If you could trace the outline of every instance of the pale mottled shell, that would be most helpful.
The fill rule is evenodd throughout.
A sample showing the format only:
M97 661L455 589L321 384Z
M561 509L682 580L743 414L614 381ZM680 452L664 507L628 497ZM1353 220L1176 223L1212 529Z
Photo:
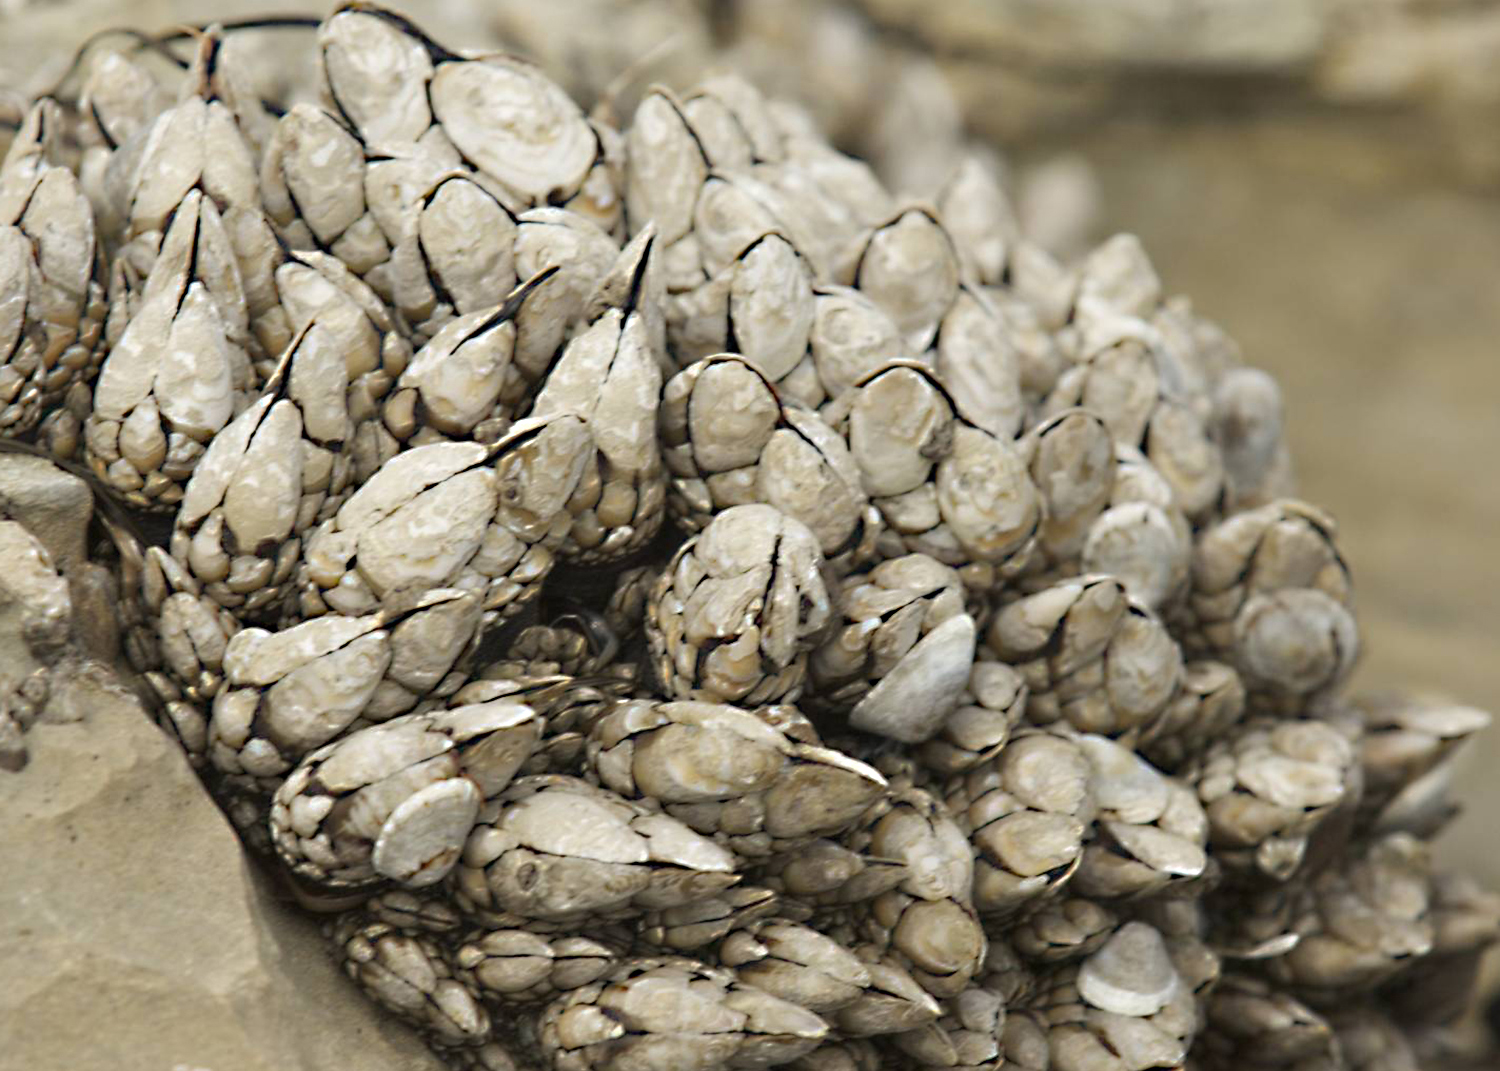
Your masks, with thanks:
M905 355L906 345L896 325L882 308L858 290L844 287L819 287L815 293L814 318L809 337L809 348L821 382L829 397L835 399L879 368Z
M429 93L435 115L459 151L475 165L533 203L544 203L551 197L570 194L579 188L597 152L597 141L580 109L562 89L528 64L501 56L441 64L433 77Z
M875 231L860 256L852 282L889 313L914 353L924 351L934 338L940 322L958 294L960 263L951 239L936 219L920 209L909 209L887 225Z
M341 11L324 23L318 35L326 84L341 111L349 117L368 143L377 148L414 142L426 131L432 120L427 84L432 75L432 63L423 42L380 15L357 11Z
M382 827L373 849L372 864L376 872L413 887L428 886L441 881L457 862L465 840L475 821L481 802L480 790L469 779L451 779L430 785L402 802L393 812Z
M334 242L363 215L365 207L362 184L365 153L358 140L325 111L308 104L296 104L278 123L263 167L279 165L287 196L282 215L272 196L266 197L268 211L283 226L295 216L305 222L315 238L325 246ZM263 177L263 189L272 185Z
M888 676L883 677L849 714L849 721L854 727L908 743L919 743L934 735L957 704L972 668L976 637L975 622L966 613L950 618L920 640Z
M650 221L655 223L662 242L666 245L676 242L691 230L697 194L707 177L708 167L702 151L670 95L658 88L645 96L638 108L625 138L631 164L625 194L626 213L633 233Z

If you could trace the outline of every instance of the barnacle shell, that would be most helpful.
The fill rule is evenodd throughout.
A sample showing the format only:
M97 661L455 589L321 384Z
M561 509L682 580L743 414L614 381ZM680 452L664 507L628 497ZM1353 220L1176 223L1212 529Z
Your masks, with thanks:
M992 154L946 135L936 70L837 5L737 5L708 32L698 5L667 5L693 42L805 13L806 45L736 50L774 76L794 52L843 57L791 80L814 89L810 108L770 99L734 72L674 92L650 87L618 129L620 49L569 51L567 81L587 83L591 113L541 67L508 55L450 49L370 0L349 0L318 29L318 103L289 100L210 28L173 93L128 54L103 53L85 74L80 100L30 103L0 170L0 433L81 461L96 485L114 569L3 522L15 574L0 578L0 609L24 640L20 681L0 691L0 768L25 765L25 732L67 705L76 646L106 661L118 637L152 707L242 834L330 924L344 970L377 1002L465 1071L718 1069L1116 1071L1151 1068L1407 1071L1462 1007L1485 949L1500 937L1500 899L1432 866L1429 842L1456 810L1446 789L1456 749L1489 719L1450 700L1340 697L1360 650L1350 580L1330 517L1294 497L1280 389L1164 282L1134 235L1063 256L1010 197ZM904 178L930 173L931 204L886 190L876 172L899 159ZM132 531L130 509L171 513L167 546ZM875 163L835 150L819 131L831 117Z

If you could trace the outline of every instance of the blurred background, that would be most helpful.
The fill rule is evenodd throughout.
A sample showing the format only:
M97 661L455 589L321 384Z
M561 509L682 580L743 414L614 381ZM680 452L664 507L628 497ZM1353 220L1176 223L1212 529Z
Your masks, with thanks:
M1354 688L1434 691L1500 711L1500 229L1500 0L719 0L411 1L404 8L448 46L518 50L542 63L586 104L602 100L627 116L639 91L655 81L683 87L713 69L739 69L769 92L802 100L843 148L868 158L890 185L920 198L936 190L970 140L994 147L1025 229L1064 257L1117 230L1139 234L1169 292L1185 293L1282 384L1302 496L1334 513L1353 573L1366 652ZM155 31L183 23L267 13L267 0L0 0L0 114L14 115L27 95L53 87L88 34L120 25ZM1459 794L1468 808L1442 843L1445 855L1500 887L1500 731L1492 731L1464 759ZM263 53L253 67L283 96L289 44L304 68L307 29L242 35L234 45Z

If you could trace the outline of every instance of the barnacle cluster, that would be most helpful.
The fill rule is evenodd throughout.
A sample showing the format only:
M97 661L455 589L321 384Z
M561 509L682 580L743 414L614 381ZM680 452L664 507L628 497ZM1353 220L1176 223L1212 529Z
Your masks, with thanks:
M1488 719L1451 703L1342 697L1359 642L1332 519L1293 497L1277 385L1160 283L1137 240L1119 235L1070 265L1025 239L982 156L963 159L929 203L895 199L865 164L830 147L804 112L729 76L644 95L627 124L585 113L538 69L511 57L450 52L397 14L356 1L317 30L321 101L268 111L208 30L175 99L126 54L95 62L78 106L37 101L0 172L0 423L88 469L105 492L171 526L159 545L122 548L125 645L161 716L253 848L335 917L328 927L350 976L457 1068L634 1071L786 1066L805 1071L909 1069L1415 1068L1429 1027L1461 1007L1479 955L1500 931L1500 900L1432 866L1428 844L1451 812L1442 777L1453 749Z

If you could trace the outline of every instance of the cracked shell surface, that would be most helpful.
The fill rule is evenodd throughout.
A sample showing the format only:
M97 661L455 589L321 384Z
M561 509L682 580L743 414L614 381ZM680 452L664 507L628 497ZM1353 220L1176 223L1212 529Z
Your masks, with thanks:
M469 911L552 920L577 919L674 906L713 896L739 882L733 855L670 816L583 781L557 774L523 777L483 809L464 847L455 880L460 902Z
M539 1025L542 1049L560 1071L602 1071L664 1065L691 1071L707 1071L711 1068L752 1068L788 1062L814 1049L829 1034L828 1025L812 1012L740 982L728 971L681 958L627 960L610 976L608 986L601 981L575 990L544 1008Z
M436 68L429 90L434 116L462 154L478 168L534 203L578 190L598 150L597 142L581 111L558 86L528 64L497 56L491 59L445 63Z
M755 715L727 705L690 701L664 703L639 700L622 703L591 726L587 748L589 766L605 785L627 797L657 802L664 811L747 858L794 850L813 839L845 831L883 794L887 781L874 769L835 750L799 742Z
M310 753L277 789L270 811L272 839L280 858L298 875L332 888L368 885L386 878L417 887L438 883L455 866L486 796L501 790L535 746L540 729L534 710L516 703L466 706L439 713L409 715L363 729Z
M973 663L976 625L965 609L962 579L957 572L924 555L908 555L881 563L867 573L846 577L836 599L842 613L828 640L813 653L809 665L817 705L846 710L852 727L914 744L933 736L959 702Z
M1084 838L1091 825L1095 809L1092 768L1083 750L1071 740L1043 732L1018 735L993 759L947 782L945 802L971 840L974 854L973 901L980 914L1009 915L1038 897L1053 894L1072 878L1082 860Z
M872 510L845 440L816 415L778 400L775 386L744 358L727 353L695 363L672 378L664 390L659 425L666 462L673 476L668 503L686 528L702 528L718 510L755 501L769 504L805 524L815 535L826 558L843 566L869 558L879 529L878 515Z
M815 538L806 526L768 505L743 505L725 511L679 550L655 586L647 609L646 632L660 682L676 698L755 704L795 699L802 689L808 654L830 622L830 597L821 572L822 556Z
M441 943L427 936L406 934L388 924L351 912L341 917L332 931L346 972L372 998L442 1046L476 1046L487 1042L491 1032L491 1019L474 989L457 978L453 957Z

